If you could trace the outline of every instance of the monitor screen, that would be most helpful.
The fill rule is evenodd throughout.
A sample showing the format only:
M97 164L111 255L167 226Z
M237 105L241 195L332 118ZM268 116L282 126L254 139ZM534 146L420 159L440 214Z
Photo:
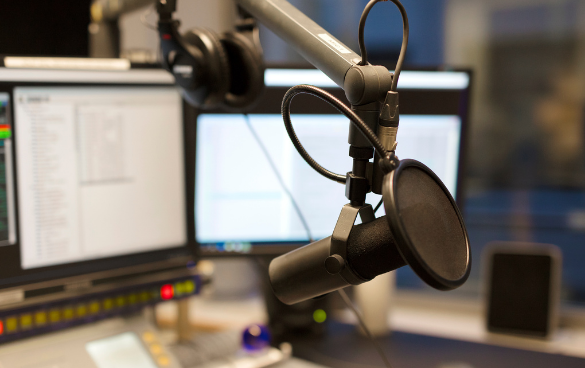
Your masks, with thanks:
M331 235L342 207L348 201L345 195L345 186L326 179L311 168L299 155L287 135L280 113L280 100L287 88L300 83L313 84L337 93L341 91L321 71L301 69L267 69L266 74L267 91L259 106L248 115L216 112L206 112L199 115L197 121L196 165L196 235L202 251L207 254L258 253L281 253L314 239L320 239ZM450 100L450 108L434 109L427 106L402 109L397 150L398 157L417 159L431 168L441 179L455 198L458 191L461 150L465 112L460 110L460 101L469 84L469 75L464 72L405 72L401 76L399 88L410 91L409 98L420 100L437 98ZM292 119L295 130L304 147L317 162L329 170L341 174L351 171L352 161L348 154L348 119L317 100L315 107L306 106L316 101L295 99L292 104ZM380 201L380 196L370 193L367 201L375 206Z
M187 148L182 100L169 75L160 70L106 71L20 70L0 69L0 287L19 285L187 256L194 241L190 231L193 207L189 205Z
M27 269L180 246L186 244L185 195L181 98L173 87L148 88L88 87L15 87L14 92L14 109L17 181L20 231L21 267Z
M9 94L0 92L0 246L5 246L14 244L16 240L15 217L14 189L13 176L14 172L12 164L12 151L11 128L9 121L8 111L10 99Z

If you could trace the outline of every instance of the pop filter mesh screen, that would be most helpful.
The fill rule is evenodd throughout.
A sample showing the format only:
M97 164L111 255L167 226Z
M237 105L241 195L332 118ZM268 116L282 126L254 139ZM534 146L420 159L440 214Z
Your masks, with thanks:
M468 259L466 238L458 214L446 193L433 177L421 169L408 166L400 172L395 190L397 209L405 231L415 250L426 265L438 275L448 280L457 280L464 276L467 267Z

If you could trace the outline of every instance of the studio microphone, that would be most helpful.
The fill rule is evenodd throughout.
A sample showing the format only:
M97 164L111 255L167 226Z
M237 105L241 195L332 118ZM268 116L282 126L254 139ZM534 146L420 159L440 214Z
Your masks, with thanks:
M401 160L397 168L384 176L382 190L386 215L359 225L353 225L357 214L349 204L344 207L332 236L322 239L274 259L269 266L269 277L275 295L285 304L292 304L323 295L341 288L366 282L381 274L394 270L408 264L423 281L438 290L449 290L459 287L468 279L471 265L471 256L468 237L462 217L450 193L438 177L426 165L414 160Z
M273 291L279 300L286 304L292 304L323 295L350 285L357 285L368 281L377 276L408 264L423 281L438 290L450 290L461 286L470 275L471 255L468 237L462 217L453 198L441 180L426 165L414 160L398 160L395 154L397 129L399 124L398 81L408 43L409 27L406 11L399 0L391 0L401 11L403 23L403 41L394 74L390 74L385 68L373 66L368 63L364 39L365 22L370 10L380 0L370 0L361 16L358 36L362 60L346 68L343 62L343 88L352 109L326 91L313 86L301 85L291 87L284 96L281 109L286 130L293 144L303 159L316 171L328 179L345 184L345 193L350 203L343 207L331 236L312 243L276 258L269 265L269 277ZM292 99L300 93L317 97L333 106L351 121L349 154L353 159L352 171L343 176L329 171L317 163L303 147L292 126L290 107ZM366 194L373 190L382 195L386 216L376 219L371 205L365 204ZM331 49L311 44L309 55L319 48L317 60L321 60ZM373 155L375 161L368 176L368 164ZM362 218L362 224L354 225L358 215Z

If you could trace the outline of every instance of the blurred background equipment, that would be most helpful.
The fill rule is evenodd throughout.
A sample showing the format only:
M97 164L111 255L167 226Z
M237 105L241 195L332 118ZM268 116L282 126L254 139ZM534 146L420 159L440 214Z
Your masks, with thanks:
M553 338L558 327L562 260L561 250L553 245L524 243L491 243L485 248L486 302L486 321L488 330L492 332L529 335L548 338Z
M89 55L89 48L88 27L90 23L90 15L88 10L90 6L91 0L49 0L43 1L25 0L7 1L2 4L2 10L0 14L0 55L55 56L85 57Z
M448 366L481 366L491 359L500 359L495 365L503 367L520 362L534 366L582 366L582 361L548 353L584 356L579 331L584 326L585 276L583 265L585 233L585 197L582 184L585 171L583 148L584 75L585 5L582 0L512 0L487 2L480 0L404 0L411 21L411 35L406 63L418 69L438 65L464 66L474 70L470 97L470 115L460 180L460 197L474 255L479 256L485 245L493 241L513 241L557 244L564 254L561 295L560 334L546 342L510 337L486 340L480 298L483 282L478 267L474 268L467 284L447 296L429 289L407 267L396 271L397 289L390 318L395 334L391 341L396 357L405 356L404 365ZM88 56L95 27L90 26L90 1L20 1L4 2L0 16L0 54ZM253 286L256 281L250 257L231 257L226 267L217 267L216 296L198 298L194 304L200 310L193 317L198 326L225 325L240 314L260 320L264 312ZM156 23L153 5L122 14L118 20L120 38L115 52L136 62L154 64L158 59L158 33L147 27ZM290 0L293 4L351 48L357 50L355 29L366 0ZM372 12L365 29L369 55L373 62L396 60L401 43L399 15L392 11ZM186 0L179 3L178 15L185 30L198 25L221 32L232 29L235 10L231 1ZM259 26L267 62L296 67L305 60L271 32ZM206 249L224 249L233 256L239 249L258 249L257 244L221 242ZM331 333L369 350L369 344L353 335L353 325L345 330L336 329ZM328 320L351 321L334 298ZM539 351L543 353L451 340L445 338L483 342ZM10 96L0 103L0 124L5 124ZM419 345L443 347L421 357ZM82 21L76 31L64 33L60 30ZM0 231L4 240L10 237L7 221ZM323 340L310 340L311 344L322 348ZM401 91L403 109L409 99ZM432 334L443 338L414 335L410 333ZM372 364L379 362L372 351ZM84 45L81 52L74 39ZM352 362L351 356L343 355L347 362ZM331 365L341 366L338 361L330 361ZM338 353L338 345L329 350ZM299 130L301 121L294 117ZM399 339L412 345L398 344ZM3 137L8 133L0 127ZM67 9L77 9L73 15ZM32 33L37 26L42 30Z
M93 57L110 58L115 58L120 57L120 46L121 34L119 21L123 15L153 4L153 0L117 0L113 1L107 0L93 0L90 7L91 23L88 27L90 48L89 49L89 56ZM145 58L144 62L156 62L156 58L149 59Z

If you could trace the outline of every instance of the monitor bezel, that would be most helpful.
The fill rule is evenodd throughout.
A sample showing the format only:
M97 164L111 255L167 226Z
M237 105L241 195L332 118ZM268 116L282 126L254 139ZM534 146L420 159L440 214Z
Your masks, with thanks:
M424 91L428 94L441 93L445 94L450 92L460 94L457 108L458 114L449 113L461 117L460 145L455 200L462 213L464 201L463 197L465 182L464 177L466 164L467 140L470 110L469 109L473 77L471 69L459 68L430 67L426 68L407 68L402 69L406 71L444 72L462 72L468 74L469 82L466 88L458 89L411 89L399 88L398 90L401 94L401 114L408 114L414 103L409 103L408 94ZM199 250L201 257L266 256L275 256L283 254L308 244L308 241L299 241L279 242L270 241L266 242L251 242L251 248L249 252L228 251L221 251L209 246L202 246L198 243ZM261 101L246 112L252 114L280 113L281 99L290 87L265 87L262 97L257 100ZM312 105L293 103L292 109L293 113L307 114L311 113L322 114L328 114L321 111L329 109L332 114L338 114L337 110L318 99L313 99L319 107L315 109ZM437 114L437 110L443 108L437 103L427 104L426 100L421 104L416 102L417 114ZM266 69L292 69L317 70L309 65L294 65L274 64L266 66ZM195 118L195 142L197 138L197 117L202 114L227 114L235 112L219 109L197 110ZM349 105L342 89L337 87L321 87L345 103ZM391 64L386 63L389 68ZM271 93L267 93L270 89Z
M96 275L109 271L116 270L116 274L132 275L139 265L141 270L150 267L154 271L180 267L184 268L189 263L198 259L198 247L195 240L194 193L195 155L194 138L195 134L193 109L183 101L181 108L183 131L183 147L185 202L186 242L180 246L149 251L35 268L23 269L21 261L19 208L16 145L13 138L12 153L13 181L14 190L16 243L0 248L0 254L9 249L8 259L18 259L18 264L8 268L0 267L0 291L21 286L41 285L45 288L60 285L73 278L79 281L86 274L88 282ZM18 133L18 127L14 120L14 87L86 87L163 88L175 87L171 77L162 82L159 73L166 73L161 69L143 69L140 74L149 77L149 72L153 72L151 80L140 81L139 78L129 78L126 82L123 77L116 81L90 82L80 80L72 82L17 80L5 80L0 78L0 92L9 93L9 118L15 137ZM63 70L43 70L48 73L63 73ZM101 71L85 70L81 72L98 73ZM25 73L30 70L19 69L18 74ZM127 71L116 71L116 73L127 73ZM38 69L30 69L37 73ZM9 71L7 68L0 68Z

